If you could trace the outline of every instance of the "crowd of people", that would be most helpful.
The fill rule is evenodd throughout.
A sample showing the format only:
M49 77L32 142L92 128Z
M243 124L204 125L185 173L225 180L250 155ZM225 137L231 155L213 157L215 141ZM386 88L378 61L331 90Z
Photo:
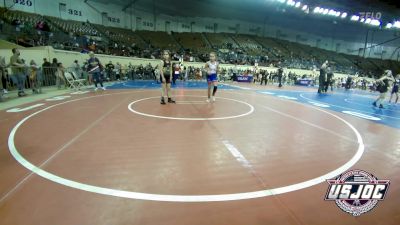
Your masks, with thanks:
M39 20L35 26L27 26L22 20L16 19L11 23L19 34L19 38L13 40L24 46L41 46L50 45L57 49L76 51L87 53L92 51L96 54L100 54L153 59L161 58L163 50L152 43L130 43L118 42L106 36L107 32L94 32L98 36L88 35L81 32L73 32L65 33L52 31L46 20ZM313 69L313 67L319 67L324 63L312 54L308 56L291 51L289 55L272 46L263 46L259 45L251 46L246 45L240 46L229 41L221 45L211 45L212 51L216 53L218 58L221 63L225 63L241 65L251 65L258 64L262 66L276 65L280 61L283 67L293 69ZM178 58L184 61L197 62L206 62L209 57L208 53L204 53L198 49L187 49L182 46L179 48L175 48L170 50L171 57L175 60ZM373 76L370 71L365 71L355 66L345 66L338 63L334 68L335 72L354 74L358 71L361 76ZM88 22L82 22L82 27L90 27L93 31L96 27Z
M58 89L70 87L65 76L66 72L71 73L75 79L85 79L88 85L95 84L95 91L99 88L105 89L102 81L111 81L134 80L138 79L147 80L152 80L162 83L162 75L166 64L171 69L172 73L170 78L168 78L172 85L176 84L176 80L200 80L207 78L210 67L213 74L218 74L216 79L207 80L214 84L213 95L217 89L216 81L237 81L237 76L252 76L253 82L262 85L272 84L276 83L278 87L299 84L299 80L309 80L311 85L318 85L318 93L325 93L339 87L347 89L358 88L365 90L378 91L381 93L381 97L375 102L379 107L383 107L382 103L383 95L392 87L392 95L395 96L394 103L398 102L398 94L399 75L393 76L391 72L386 71L382 77L375 81L368 80L358 75L336 78L333 71L334 63L325 61L320 68L318 76L314 65L312 73L300 75L293 72L283 63L279 61L274 65L276 69L269 71L258 66L248 67L249 69L241 69L241 65L236 65L229 68L220 68L216 69L213 63L218 58L218 64L221 62L218 57L218 54L214 52L208 54L210 61L203 67L186 66L182 59L175 53L168 52L169 62L167 63L165 57L166 51L164 50L159 58L163 59L163 65L153 65L150 63L146 65L134 65L130 63L127 65L123 65L119 62L114 63L110 61L106 63L101 63L99 59L94 56L94 52L89 52L89 58L81 64L76 60L66 67L57 58L53 58L51 62L44 57L41 67L33 59L28 63L21 57L18 49L14 48L8 64L4 57L0 58L1 78L1 95L7 94L7 87L11 82L18 90L18 96L22 97L26 95L25 89L30 88L34 94L40 93L43 85L47 86L56 85ZM165 93L168 93L169 87L165 87ZM7 74L10 67L11 75ZM171 62L179 59L175 64ZM210 91L212 85L208 87Z

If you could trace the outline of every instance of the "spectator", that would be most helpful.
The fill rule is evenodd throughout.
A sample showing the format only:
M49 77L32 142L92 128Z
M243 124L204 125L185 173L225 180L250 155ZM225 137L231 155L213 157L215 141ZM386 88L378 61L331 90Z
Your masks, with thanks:
M26 95L24 91L25 81L26 77L25 70L26 66L20 58L20 53L18 49L17 48L13 48L12 50L13 56L10 57L10 63L12 74L11 78L14 84L17 85L18 89L18 96L21 97Z
M34 60L31 60L30 63L30 72L29 77L31 85L32 91L32 92L36 94L39 93L39 90L38 90L40 87L38 80L40 71L38 70L40 69L37 65Z
M5 58L1 56L0 57L0 77L2 81L3 79L6 75L5 73L7 65L6 66ZM3 86L3 82L0 82L0 101L2 101L4 93L5 94L6 94L4 85Z
M64 88L67 88L67 85L66 80L64 75L65 69L62 64L63 63L57 63L56 76L56 84L59 90L60 88L61 90L61 82L65 83L64 84Z
M78 60L74 60L74 63L72 65L72 70L74 73L76 77L75 78L77 79L81 79L82 77L82 73L81 68L78 62Z

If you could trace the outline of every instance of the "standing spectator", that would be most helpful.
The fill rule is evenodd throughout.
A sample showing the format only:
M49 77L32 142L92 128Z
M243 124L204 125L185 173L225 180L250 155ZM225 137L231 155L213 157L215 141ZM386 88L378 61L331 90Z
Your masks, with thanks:
M197 80L201 80L202 78L202 70L201 72L200 68L196 68L195 71L195 79Z
M57 76L58 62L57 58L53 58L50 68L50 69L52 76L56 78L56 85L57 83Z
M74 63L72 65L72 71L75 73L76 77L74 78L78 79L81 79L82 77L82 71L80 66L78 62L78 60L74 60Z
M3 92L4 94L8 94L7 86L9 81L8 70L7 71L6 67L10 66L5 64L7 63L4 62L4 65L6 65L3 70L3 74L1 78L2 88L3 86ZM3 59L5 59L4 57Z
M238 69L237 64L235 64L234 68L232 70L232 75L233 73L232 77L232 81L237 81Z
M112 61L109 61L108 65L107 63L106 66L106 71L107 75L110 80L114 80L114 77L113 72L115 67L114 66L112 63Z
M64 75L65 69L62 64L63 63L57 63L56 76L56 84L59 90L60 88L61 90L61 82L65 83L64 84L64 88L68 87L67 86L66 80Z
M131 63L130 61L128 65L127 75L129 80L134 80L133 72L134 68L132 64Z
M90 57L88 61L88 73L93 75L92 76L95 84L95 89L93 90L97 91L98 89L97 85L98 85L99 82L101 87L104 90L106 90L104 86L103 87L103 83L101 75L102 66L98 58L96 57L95 56L93 52L90 52L89 55Z
M278 68L277 72L278 80L279 83L278 87L282 87L282 80L284 73L283 74L283 69L280 62L278 64Z
M46 60L48 59L44 58L43 57L43 61L42 68L45 82L46 81L48 81L49 77L51 77L52 76L52 72L51 63ZM49 85L45 83L44 85Z
M14 84L16 84L18 88L18 96L21 97L26 95L24 91L24 88L26 76L24 73L26 65L22 63L24 62L20 59L20 53L18 49L17 48L13 48L12 50L13 56L10 57L10 63L12 74L11 78Z
M266 70L262 70L261 73L261 80L260 85L262 85L264 81L264 86L265 85L267 85L268 81L268 72Z
M319 82L318 94L319 93L325 92L324 91L326 76L326 70L329 64L328 60L326 60L322 65L320 69Z
M184 77L184 81L187 81L189 76L189 68L188 67L184 67L184 72L185 76Z
M114 70L115 76L118 82L119 80L120 82L121 76L121 66L119 62L117 62Z
M30 72L29 77L31 84L32 92L36 94L40 93L39 92L40 86L38 81L40 69L37 65L34 60L31 60L30 63Z
M5 77L6 66L5 59L4 57L0 56L0 77L2 81L3 79L3 77ZM0 101L2 101L3 97L4 93L5 95L4 89L5 91L3 84L3 82L0 82Z
M173 72L174 70L173 75L172 84L174 85L176 84L176 80L179 78L181 69L179 63L175 63L173 67Z
M325 91L326 93L328 89L329 87L330 85L331 87L331 91L333 91L333 75L334 77L333 71L331 67L332 66L328 66L327 69L327 79L325 83Z

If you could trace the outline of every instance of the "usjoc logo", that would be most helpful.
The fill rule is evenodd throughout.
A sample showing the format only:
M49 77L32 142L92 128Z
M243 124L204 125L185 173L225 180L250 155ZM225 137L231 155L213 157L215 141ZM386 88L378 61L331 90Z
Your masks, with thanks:
M379 180L374 175L362 170L351 170L339 175L336 179L328 180L329 186L325 198L326 201L335 201L338 207L344 211L353 215L354 216L358 216L371 210L377 205L378 201L383 201L388 190L390 182L389 180Z

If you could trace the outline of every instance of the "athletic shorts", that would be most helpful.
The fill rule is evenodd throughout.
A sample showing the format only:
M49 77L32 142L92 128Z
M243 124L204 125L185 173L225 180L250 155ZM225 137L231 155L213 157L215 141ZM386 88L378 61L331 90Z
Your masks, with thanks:
M391 94L398 93L399 87L400 86L394 86L392 90Z
M164 75L165 79L165 83L171 83L171 76L169 75ZM160 75L160 80L162 83L162 78Z
M217 81L217 74L209 74L211 75L207 75L207 81L209 82L213 82Z

